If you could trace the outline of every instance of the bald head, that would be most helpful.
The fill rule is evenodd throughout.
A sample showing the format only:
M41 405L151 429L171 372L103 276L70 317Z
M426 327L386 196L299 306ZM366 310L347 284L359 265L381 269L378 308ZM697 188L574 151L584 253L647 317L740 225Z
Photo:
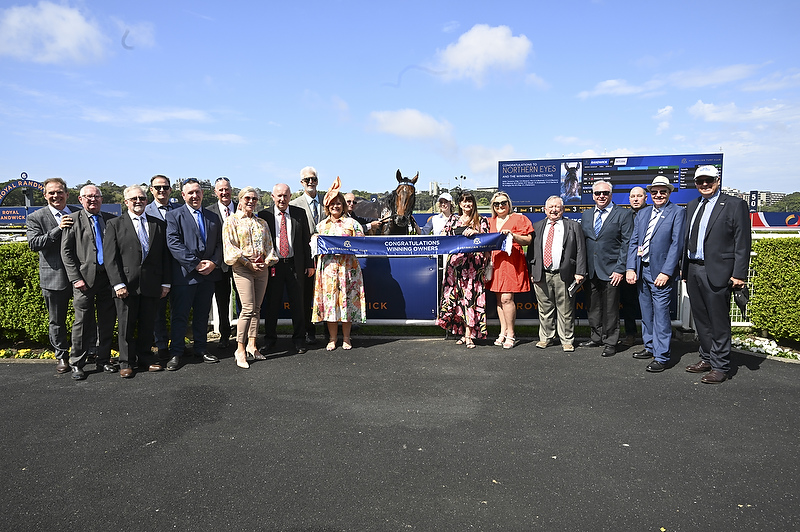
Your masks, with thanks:
M632 188L629 194L629 201L630 205L635 212L643 208L646 204L646 192L644 188L638 186L633 188Z

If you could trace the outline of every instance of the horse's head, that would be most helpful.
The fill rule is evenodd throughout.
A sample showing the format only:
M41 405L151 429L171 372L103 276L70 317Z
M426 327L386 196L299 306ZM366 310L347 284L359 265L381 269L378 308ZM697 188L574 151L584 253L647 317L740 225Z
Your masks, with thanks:
M412 179L403 177L398 168L396 175L399 184L395 191L391 194L392 220L398 227L406 227L410 224L415 204L415 185L419 176L419 171Z

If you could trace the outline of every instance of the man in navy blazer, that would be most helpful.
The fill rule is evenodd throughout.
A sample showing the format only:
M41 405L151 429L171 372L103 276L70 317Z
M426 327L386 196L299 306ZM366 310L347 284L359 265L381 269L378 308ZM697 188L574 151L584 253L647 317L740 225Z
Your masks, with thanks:
M180 359L184 351L184 338L188 323L189 313L193 311L192 329L195 355L202 357L204 362L217 363L219 358L207 352L207 326L216 281L221 278L219 267L223 259L221 234L222 226L218 216L202 207L203 191L197 179L189 178L182 183L182 196L186 204L167 212L167 246L172 256L171 323L170 359L166 370L178 370L181 364Z
M302 208L288 204L291 197L290 187L286 184L277 184L272 189L273 206L258 213L258 216L267 222L279 261L273 266L264 300L267 312L265 318L265 350L269 351L277 342L276 324L285 288L287 294L292 318L293 332L292 338L296 352L300 354L307 352L304 303L305 280L314 276L315 268L311 255L309 243L310 235L306 214ZM286 216L287 240L288 247L285 251L281 249L281 216Z
M132 377L137 360L145 355L149 361L153 335L153 327L159 300L166 297L170 289L170 257L166 245L166 223L158 218L144 213L147 202L146 192L141 186L135 185L123 190L124 200L127 210L124 214L108 222L103 244L107 274L113 291L119 326L119 351L120 375L124 378ZM160 371L166 362L156 358L150 365L149 371Z
M591 335L590 340L582 343L580 347L594 347L603 346L602 357L614 356L619 336L619 286L625 274L629 241L633 228L633 213L629 210L612 203L612 185L606 181L596 181L592 187L595 208L583 212L581 223L586 240L586 248L589 283L589 290L585 291Z
M166 222L166 214L174 207L170 202L170 197L172 190L169 177L159 174L153 176L150 180L150 191L155 199L145 207L145 214L158 218ZM169 299L167 296L159 300L154 325L154 338L158 353L159 360L163 363L169 356L169 334L167 325L166 312Z
M70 358L73 379L82 380L86 377L83 368L86 363L88 349L94 346L94 341L97 337L96 371L116 372L116 367L110 362L113 331L116 318L112 294L104 262L102 240L107 223L114 218L113 214L102 212L102 193L95 185L86 185L80 191L79 199L84 209L69 215L73 220L72 226L66 229L62 235L61 254L67 276L73 288L74 323L72 330L72 347Z
M730 318L730 301L732 290L742 288L746 285L751 247L751 227L747 203L741 199L721 193L719 171L714 165L704 165L696 168L694 180L701 197L691 201L687 206L687 222L685 236L685 252L682 271L700 344L700 361L687 367L686 371L693 373L706 373L700 380L704 383L716 384L726 381L730 368L731 331Z
M633 358L642 359L654 358L645 369L649 372L660 372L670 366L670 346L672 332L669 308L683 248L685 210L669 201L670 194L675 189L666 176L657 176L647 188L651 195L653 205L643 209L636 216L628 250L626 280L628 284L637 286L642 318L642 334L644 349L633 354Z
M584 233L578 222L563 218L564 207L562 198L555 194L546 200L544 209L546 218L535 223L533 244L528 246L526 258L530 266L531 279L537 299L540 325L539 330L539 341L536 346L543 349L549 346L557 331L564 352L574 352L574 324L575 292L569 293L568 288L574 283L581 284L587 273Z
M61 256L61 242L63 230L72 225L73 219L68 216L73 210L67 206L67 184L62 178L49 178L43 182L45 198L48 204L26 216L26 231L29 248L39 254L39 281L49 318L48 328L49 340L54 349L57 361L56 367L57 373L65 373L70 371L68 359L70 345L67 335L66 323L69 300L72 295L72 290L66 274Z

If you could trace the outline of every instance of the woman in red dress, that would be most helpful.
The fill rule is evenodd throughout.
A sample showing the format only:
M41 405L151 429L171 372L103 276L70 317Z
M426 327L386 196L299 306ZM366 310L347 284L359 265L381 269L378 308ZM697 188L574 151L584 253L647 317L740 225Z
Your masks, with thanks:
M487 283L487 289L496 293L497 311L501 326L500 334L494 344L509 349L516 345L514 326L516 311L513 293L530 292L530 283L527 264L522 247L530 244L532 240L533 226L528 218L520 214L512 212L511 200L505 192L496 192L491 199L492 216L489 220L490 232L499 232L512 236L513 243L510 255L503 251L493 251L492 256L493 271L491 280Z

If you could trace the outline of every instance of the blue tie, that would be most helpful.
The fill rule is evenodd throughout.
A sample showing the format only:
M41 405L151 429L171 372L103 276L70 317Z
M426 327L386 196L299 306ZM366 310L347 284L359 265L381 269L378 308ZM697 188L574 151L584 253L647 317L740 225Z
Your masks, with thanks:
M95 242L97 253L97 265L103 265L104 261L103 253L102 234L102 230L99 223L99 219L98 215L93 215L91 216L94 228L95 238Z
M602 216L606 209L602 209L597 212L597 214L594 225L595 235L597 236L599 233L601 229L602 225Z
M204 225L203 217L200 211L196 209L195 214L195 216L200 232L202 240L205 242L206 238L206 233Z

